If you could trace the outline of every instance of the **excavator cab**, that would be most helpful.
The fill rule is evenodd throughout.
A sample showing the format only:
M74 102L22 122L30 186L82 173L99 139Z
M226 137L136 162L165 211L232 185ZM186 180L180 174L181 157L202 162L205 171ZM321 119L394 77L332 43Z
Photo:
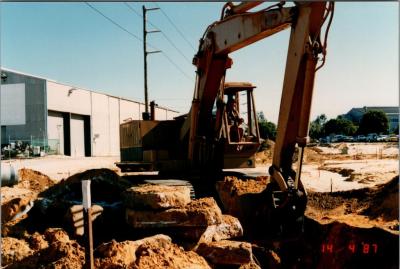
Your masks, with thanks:
M257 118L254 101L253 91L255 87L251 83L245 82L230 82L224 84L223 101L224 106L221 128L221 134L225 137L224 154L224 159L223 168L246 168L255 167L255 160L254 156L260 146L261 142Z

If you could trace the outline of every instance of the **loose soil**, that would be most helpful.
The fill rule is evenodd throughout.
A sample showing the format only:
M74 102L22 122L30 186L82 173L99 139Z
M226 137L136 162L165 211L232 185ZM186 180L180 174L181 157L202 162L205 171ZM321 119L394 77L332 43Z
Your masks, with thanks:
M394 233L399 234L399 177L395 176L391 181L386 184L378 186L372 189L368 188L356 190L330 193L309 193L308 204L306 215L323 223L328 223L336 220L344 222L357 227L378 227Z
M345 184L350 183L362 188L344 191L324 192L309 191L304 227L304 234L296 239L290 238L268 241L262 241L259 233L268 233L270 228L260 224L263 218L265 199L262 195L269 181L268 177L244 180L231 177L227 179L226 196L220 199L232 206L222 211L239 218L243 224L244 236L239 239L251 241L255 260L263 268L398 268L399 245L398 169L394 169L393 158L398 158L398 148L390 143L384 144L359 145L348 143L342 143L327 147L306 147L305 152L305 164L314 169L337 175ZM21 181L16 187L2 187L2 221L7 222L6 229L2 230L2 255L3 265L9 264L8 268L82 268L85 262L82 237L73 237L65 223L65 214L71 206L81 202L81 180L92 179L92 201L102 206L105 210L93 223L95 247L110 241L109 257L96 251L95 256L101 268L213 268L205 259L189 249L184 250L170 233L172 240L161 243L135 244L134 259L123 261L131 251L124 246L123 241L142 238L146 234L129 227L125 220L125 210L122 206L122 192L133 185L108 169L89 170L72 176L55 185L53 181L45 175L29 169L20 170ZM204 198L188 204L191 210L198 210L217 206L213 198ZM257 153L257 163L265 166L272 161L273 142L269 142L267 151ZM34 207L22 217L20 221L11 220L16 212L23 211L31 200L35 201ZM254 262L239 268L258 268ZM304 172L303 178L309 176L307 168ZM49 229L49 227L61 227L64 229ZM211 211L210 216L216 218ZM257 230L255 226L263 227Z
M45 175L40 172L30 169L29 169L24 168L19 170L19 182L17 186L21 187L22 188L28 189L34 192L39 193L47 189L55 184L55 182L46 175Z

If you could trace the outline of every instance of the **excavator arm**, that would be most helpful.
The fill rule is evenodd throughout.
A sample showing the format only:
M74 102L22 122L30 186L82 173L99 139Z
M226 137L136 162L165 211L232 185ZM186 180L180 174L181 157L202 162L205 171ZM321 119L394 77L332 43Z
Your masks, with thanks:
M199 50L193 61L197 68L197 75L195 89L191 109L181 129L180 139L188 138L188 160L196 161L196 153L198 149L199 140L210 132L211 111L216 98L224 82L226 69L231 68L232 60L228 57L229 53L233 52L290 27L291 31L287 57L277 131L277 135L272 165L269 170L273 180L278 184L280 190L285 191L289 188L297 190L299 186L303 189L300 179L302 155L303 149L307 142L309 120L316 67L320 54L325 54L324 44L321 43L321 29L329 14L333 9L333 3L319 2L305 2L297 3L291 7L285 7L280 3L265 9L255 12L247 12L263 2L246 2L235 6L229 2L224 7L220 21L215 22L209 26L200 41ZM296 145L300 146L300 155L296 173L292 168L292 163Z

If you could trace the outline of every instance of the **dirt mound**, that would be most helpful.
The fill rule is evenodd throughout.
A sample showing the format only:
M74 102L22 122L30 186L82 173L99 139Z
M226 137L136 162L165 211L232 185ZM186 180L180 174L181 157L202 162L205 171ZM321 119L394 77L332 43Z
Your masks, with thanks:
M13 186L12 188L8 187L1 187L1 223L6 223L12 221L16 221L25 217L26 217L24 211L26 211L33 206L33 202L36 198L36 193L29 190Z
M238 218L243 227L245 236L249 236L256 235L259 231L254 227L259 225L261 220L261 216L263 216L265 202L266 200L263 194L269 181L269 177L257 177L257 180L249 179L245 180L234 177L225 177L226 180L217 182L216 187L219 197L222 203L223 207L225 213L234 216Z
M359 227L336 221L327 224L323 224L312 219L306 218L305 223L305 241L302 242L302 246L296 248L296 251L281 251L280 256L283 262L284 269L288 258L286 255L291 256L299 255L301 256L296 263L299 268L398 268L399 250L399 240L397 235L376 227L368 227L370 228Z
M374 191L373 202L361 213L368 216L372 218L382 218L389 221L392 220L399 220L399 177L397 176L390 181L386 184L380 186Z
M103 244L98 247L95 252L96 257L95 262L96 268L135 268L139 269L166 268L174 268L179 269L194 268L201 269L210 268L206 261L201 257L192 251L185 251L180 247L172 243L171 239L167 236L159 234L154 236L135 241L131 241L117 242L114 240L108 243Z
M37 234L28 237L28 241L32 243L35 241L40 242L40 245L36 251L30 250L27 242L20 240L21 244L13 243L14 248L18 248L19 251L28 249L27 255L24 255L23 259L16 260L6 268L15 269L34 269L38 268L67 269L78 269L83 267L85 261L84 254L84 250L75 240L70 240L67 234L62 229L47 229L44 236ZM2 254L4 248L2 245Z
M8 237L4 237L2 238L1 239L1 258L2 266L8 265L22 260L23 259L33 254L33 250L29 247L28 243L23 240L15 239L17 238Z
M102 214L97 218L93 220L93 227L94 243L98 244L109 241L114 238L121 240L128 234L124 214L125 210L122 201L122 193L132 185L126 180L119 177L116 173L111 170L105 169L94 169L73 175L39 194L32 208L29 212L28 217L21 222L21 226L30 233L38 232L42 234L49 227L61 227L71 235L77 231L71 221L70 209L73 206L82 204L82 190L81 181L87 179L91 179L91 196L92 204L101 206L103 210ZM13 228L6 232L11 235L15 233Z
M28 189L33 191L39 193L52 186L56 183L46 175L34 170L30 169L23 168L19 170L19 183L16 185L22 188Z
M35 234L30 235L27 237L27 241L32 249L35 251L38 251L46 248L50 245L49 244L45 239L45 236L40 234L37 232L33 233Z
M151 244L145 244L140 246L136 251L137 259L134 266L131 268L138 269L150 269L157 268L180 269L207 269L211 268L208 264L204 258L192 251L186 251L174 243L164 244L163 248L160 248Z
M81 180L91 180L91 197L93 203L105 201L114 202L121 199L121 193L131 185L129 182L119 177L114 171L107 169L92 169L74 175L62 181L58 184L42 193L40 196L52 199L59 199L73 201L81 201L82 197Z
M266 186L269 182L269 178L267 177L258 177L255 179L249 179L245 180L243 179L239 179L235 177L227 176L229 177L225 177L224 182L224 186L225 188L229 188L232 193L236 195L240 195L248 193L259 193L265 190Z
M303 159L304 163L318 163L322 162L328 158L322 154L322 150L316 147L306 147L304 151L304 155Z
M256 163L259 164L271 163L272 161L273 153L275 145L275 142L267 139L261 146L261 150L258 152L257 152L255 157L256 159Z
M328 193L309 193L306 215L318 220L325 220L329 222L336 220L341 220L356 226L376 226L393 230L398 232L399 214L399 193L399 177L395 176L391 181L386 184L378 186L373 189L366 188L362 189L347 191Z

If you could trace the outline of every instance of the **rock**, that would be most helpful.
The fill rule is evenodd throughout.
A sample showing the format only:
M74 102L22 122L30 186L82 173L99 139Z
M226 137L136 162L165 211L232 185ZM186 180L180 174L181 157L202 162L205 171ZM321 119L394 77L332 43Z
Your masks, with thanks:
M151 184L147 184L141 186L129 188L125 193L124 191L123 198L126 207L136 209L159 209L178 208L186 206L190 201L190 189L185 186L170 186Z
M126 215L127 223L135 228L170 227L205 227L222 223L222 213L218 206L213 198L201 198L203 199L194 200L188 204L183 208L173 208L161 211L145 211L129 209L126 210Z
M238 219L232 216L228 215L223 215L223 221L221 224L210 226L207 229L202 235L200 239L200 242L207 242L218 241L228 239L232 239L243 236L243 229Z
M239 265L246 264L252 262L252 248L250 243L224 240L220 241L207 243L201 243L198 247L196 251L198 254L204 257L212 263L222 265Z
M24 258L29 256L33 254L33 250L31 249L26 241L10 237L4 237L2 238L1 239L1 265L4 266L11 264L24 259Z
M84 225L83 206L81 205L74 205L72 206L71 206L67 213L65 217L65 218L69 224L70 223L74 231L75 235L80 235L81 237L84 233ZM104 208L98 205L92 205L91 209L92 211L92 221L94 221L98 216L102 214Z
M237 238L243 236L243 229L238 219L232 216L228 215L222 215L222 223L216 225L212 225L207 227L197 227L185 229L180 229L176 231L178 236L184 239L192 240L198 242L207 242L218 241L226 239L232 239Z
M95 262L95 268L114 268L119 266L122 267L128 267L132 265L136 260L136 255L135 253L138 247L145 244L155 246L162 248L167 244L171 244L171 239L167 236L161 234L135 241L129 241L117 242L114 240L108 243L105 243L96 248L95 253L96 257Z

